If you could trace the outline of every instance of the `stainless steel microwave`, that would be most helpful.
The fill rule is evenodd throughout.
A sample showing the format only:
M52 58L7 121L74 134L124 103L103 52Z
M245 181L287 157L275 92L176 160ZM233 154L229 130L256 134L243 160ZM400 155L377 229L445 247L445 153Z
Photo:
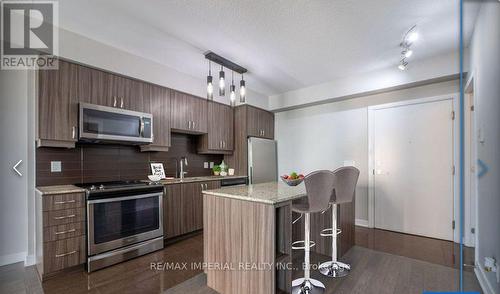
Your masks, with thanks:
M152 114L104 106L85 103L79 103L79 138L81 141L100 142L112 142L136 144L145 144L153 142L153 121Z

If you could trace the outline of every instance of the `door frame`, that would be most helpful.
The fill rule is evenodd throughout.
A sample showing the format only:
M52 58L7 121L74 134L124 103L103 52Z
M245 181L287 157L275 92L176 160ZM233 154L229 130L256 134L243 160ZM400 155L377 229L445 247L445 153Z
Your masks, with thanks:
M459 168L459 141L460 137L458 124L459 120L459 105L458 101L459 93L451 93L451 94L420 98L383 104L371 106L368 107L368 228L374 228L375 210L375 203L374 176L373 172L375 168L374 141L374 128L375 110L427 103L440 101L451 100L454 114L453 127L453 164L455 168L455 172L453 176L453 219L455 223L455 229L453 229L453 236L454 242L459 242L460 239L458 226L459 224L458 220L460 216L459 181L458 182ZM450 112L450 120L452 115ZM452 224L450 224L450 228L452 228Z
M469 185L464 185L465 189L464 198L464 238L463 242L465 246L472 247L477 247L478 241L477 235L478 213L477 198L478 194L478 190L477 173L476 175L478 157L477 134L477 122L475 112L470 109L471 106L476 107L477 100L475 71L473 71L468 77L464 87L465 101L465 105L464 113L468 113L464 117L465 130L469 132L469 140L465 142L466 151L468 151L470 156L468 165L464 166L464 170L465 178L469 179L468 181L464 181ZM472 184L470 180L473 176L475 178ZM475 231L474 235L471 230L474 228ZM465 211L470 211L466 215ZM472 92L472 101L470 98Z

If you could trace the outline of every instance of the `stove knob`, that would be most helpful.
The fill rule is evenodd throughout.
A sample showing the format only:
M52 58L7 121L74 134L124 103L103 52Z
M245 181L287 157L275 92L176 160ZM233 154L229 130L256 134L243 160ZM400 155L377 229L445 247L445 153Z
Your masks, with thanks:
M91 192L92 191L96 190L95 184L94 186L93 184L90 188Z
M99 187L99 190L104 190L104 185L101 184Z

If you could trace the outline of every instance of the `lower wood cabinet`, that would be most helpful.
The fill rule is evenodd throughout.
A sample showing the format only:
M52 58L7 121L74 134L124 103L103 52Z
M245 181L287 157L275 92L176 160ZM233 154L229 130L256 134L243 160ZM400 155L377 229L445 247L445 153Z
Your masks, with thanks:
M48 195L38 194L36 200L37 222L36 240L37 254L37 269L42 280L61 270L86 263L87 254L86 249L86 238L85 193L67 193L66 194Z
M208 189L215 189L220 188L220 181L205 181L203 182L198 182L166 185L165 189L163 206L164 230L164 235L165 239L168 239L199 230L203 229L203 200L202 191Z

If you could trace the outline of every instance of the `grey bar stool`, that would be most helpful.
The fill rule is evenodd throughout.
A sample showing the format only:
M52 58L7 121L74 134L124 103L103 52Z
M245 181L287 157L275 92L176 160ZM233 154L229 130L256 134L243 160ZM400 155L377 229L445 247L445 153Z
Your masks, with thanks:
M329 207L330 200L332 196L334 184L334 176L333 172L326 170L322 170L313 172L307 175L304 180L307 196L308 203L294 204L292 206L292 211L297 212L304 216L305 220L305 229L304 233L305 237L303 241L297 241L292 243L292 249L304 249L304 277L292 281L292 294L296 294L300 293L309 294L324 293L325 287L323 283L310 277L310 248L314 246L314 242L310 240L310 213L321 212L326 211ZM303 246L298 246L299 244L303 244ZM299 217L294 223L301 218Z
M337 235L341 233L341 230L337 228L337 204L352 202L360 172L357 168L349 166L339 168L333 171L334 177L334 192L331 199L332 213L332 228L322 230L321 236L328 237L332 237L332 260L322 263L319 267L319 271L324 275L330 277L342 277L347 275L351 268L349 264L342 263L337 260Z

